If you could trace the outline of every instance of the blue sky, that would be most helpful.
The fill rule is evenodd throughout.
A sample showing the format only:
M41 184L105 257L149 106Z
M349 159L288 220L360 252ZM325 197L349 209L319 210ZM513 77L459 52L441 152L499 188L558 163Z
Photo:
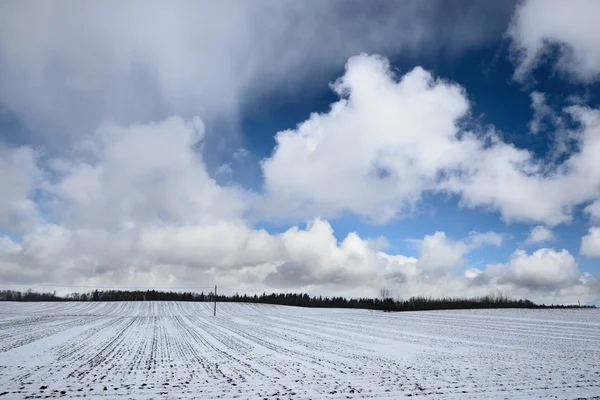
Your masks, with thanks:
M8 285L150 286L166 282L174 288L190 281L245 289L305 291L318 294L373 295L384 285L397 295L480 295L499 292L546 302L597 301L600 296L600 165L594 156L600 111L600 53L593 16L600 16L597 2L578 0L571 9L557 1L549 6L538 0L515 2L381 1L373 8L359 2L329 2L302 9L290 1L278 3L164 4L101 7L94 3L37 10L29 3L2 5L0 24L0 183L5 194L0 204L0 275ZM24 32L23 20L37 22Z

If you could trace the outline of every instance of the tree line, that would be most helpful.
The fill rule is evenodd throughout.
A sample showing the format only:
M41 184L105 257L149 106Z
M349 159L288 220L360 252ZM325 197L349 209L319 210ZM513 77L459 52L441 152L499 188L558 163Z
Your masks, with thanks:
M0 290L0 301L33 302L56 302L89 301L93 302L108 301L145 301L232 302L252 303L321 308L336 308L367 309L387 311L405 311L457 309L526 308L530 309L541 308L579 308L579 305L553 305L537 304L529 300L515 300L501 294L472 298L443 297L439 298L427 297L412 297L408 299L394 299L388 296L383 296L379 298L355 298L312 296L304 293L276 293L255 295L224 295L220 294L215 297L214 293L204 293L145 290L96 290L85 293L73 293L63 296L58 295L54 292L41 293L30 289L24 292L9 290ZM581 306L587 308L595 308L595 306Z

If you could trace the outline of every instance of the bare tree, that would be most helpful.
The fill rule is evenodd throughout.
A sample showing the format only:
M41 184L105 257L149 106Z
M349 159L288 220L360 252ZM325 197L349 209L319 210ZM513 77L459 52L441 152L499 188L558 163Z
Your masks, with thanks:
M390 292L388 288L386 287L384 287L380 289L380 295L383 301L384 300L390 298Z

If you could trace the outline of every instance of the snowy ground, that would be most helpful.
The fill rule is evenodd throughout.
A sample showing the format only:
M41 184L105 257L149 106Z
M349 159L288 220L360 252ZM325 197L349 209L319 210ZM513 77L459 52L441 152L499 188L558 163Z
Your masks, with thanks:
M0 303L0 394L0 398L94 397L113 398L281 398L392 398L415 397L465 399L566 398L600 398L600 310L509 310L388 313L360 310L307 309L264 305L220 304L218 317L212 317L212 305L204 303L138 302L134 303Z

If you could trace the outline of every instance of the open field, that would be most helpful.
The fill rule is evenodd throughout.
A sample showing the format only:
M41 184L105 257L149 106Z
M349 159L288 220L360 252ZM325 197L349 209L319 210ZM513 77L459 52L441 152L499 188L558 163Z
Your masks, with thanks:
M478 398L556 398L561 399L600 398L600 310L499 310L386 313L362 310L308 309L277 306L224 303L219 305L219 316L212 317L212 304L166 302L94 303L0 303L0 394L0 398L96 397L111 398L281 398L386 398L419 397L465 399Z

